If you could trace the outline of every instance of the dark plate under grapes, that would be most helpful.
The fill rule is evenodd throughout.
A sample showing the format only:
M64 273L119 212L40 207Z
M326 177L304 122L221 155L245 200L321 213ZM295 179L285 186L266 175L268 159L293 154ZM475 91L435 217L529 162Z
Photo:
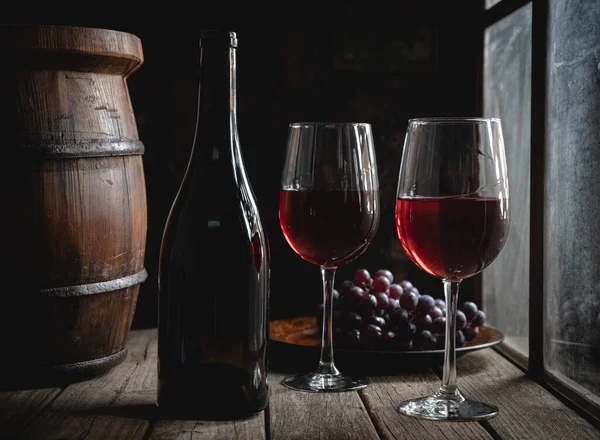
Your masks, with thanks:
M356 270L352 279L340 282L332 291L333 307L332 325L333 333L333 346L336 353L336 363L341 357L346 359L351 367L360 365L369 367L383 364L391 366L439 362L443 360L446 328L446 302L421 291L409 280L396 279L390 270L380 269L372 275L366 268ZM505 337L496 329L486 325L486 314L473 302L467 301L458 305L456 327L456 352L458 356L467 352L493 346L502 342ZM318 351L320 344L323 310L321 305L313 316L309 316L273 321L270 328L271 348L294 348ZM400 364L393 358L399 356L411 360ZM303 358L288 352L290 358Z
M276 320L272 321L270 327L270 340L276 343L292 346L320 349L320 330L317 319L314 315ZM456 349L457 355L494 346L501 343L504 339L504 335L498 330L490 326L482 325L475 339L466 342L463 346ZM411 349L405 350L393 349L357 349L335 348L336 352L344 353L379 354L395 354L401 356L426 356L443 357L444 349ZM335 346L335 334L334 336L334 348Z

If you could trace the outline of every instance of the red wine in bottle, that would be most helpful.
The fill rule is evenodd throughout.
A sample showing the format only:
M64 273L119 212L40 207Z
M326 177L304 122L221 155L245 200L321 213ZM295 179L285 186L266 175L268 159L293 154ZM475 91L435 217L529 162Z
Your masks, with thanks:
M468 197L445 197L443 198L399 198L396 202L396 210L395 214L397 231L400 241L407 254L416 265L431 275L444 279L459 280L470 277L480 272L494 260L503 248L507 237L509 227L507 199L499 199Z
M236 60L237 40L235 32L211 31L202 32L200 48L200 87L197 124L193 146L188 165L165 225L159 257L158 400L159 410L178 416L200 419L234 419L262 411L268 403L268 368L266 354L269 326L270 259L268 238L245 167L238 134L236 110Z

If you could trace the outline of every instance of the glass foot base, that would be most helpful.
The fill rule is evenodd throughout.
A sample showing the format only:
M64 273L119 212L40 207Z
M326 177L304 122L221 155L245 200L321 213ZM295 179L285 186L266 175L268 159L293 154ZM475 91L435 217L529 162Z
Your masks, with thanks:
M423 397L410 400L401 403L398 407L399 412L406 415L424 419L443 421L463 421L484 420L492 418L497 415L499 410L496 406L467 399L463 400L453 400L440 397L434 396Z
M287 387L292 389L309 392L337 392L357 390L364 388L371 383L368 378L353 377L341 374L304 373L290 376L283 379L282 384Z

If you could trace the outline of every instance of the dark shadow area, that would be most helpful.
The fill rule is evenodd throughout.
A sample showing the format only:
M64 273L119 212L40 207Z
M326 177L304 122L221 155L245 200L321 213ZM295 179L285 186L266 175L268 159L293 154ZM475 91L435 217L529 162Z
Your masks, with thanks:
M86 372L85 374L71 375L52 373L33 369L29 370L21 369L17 371L2 371L0 378L0 391L10 391L31 390L49 388L65 388L69 385L93 379L99 377L108 372L98 373Z
M400 279L409 279L424 292L442 297L442 284L414 266L404 254L396 234L393 216L396 186L406 123L410 117L475 115L477 107L477 61L480 34L473 24L480 9L480 2L436 2L428 0L374 4L352 1L321 4L316 15L312 8L295 8L293 15L283 8L269 7L268 14L253 6L211 4L197 12L195 4L145 11L143 18L133 6L122 5L117 13L40 12L5 16L5 21L100 27L132 33L141 39L145 62L127 81L140 138L146 148L143 156L148 204L148 227L145 262L149 278L141 285L133 328L155 327L157 320L157 270L160 242L167 215L186 167L193 140L198 82L198 43L202 29L227 28L238 33L238 117L240 140L250 181L256 194L269 238L272 258L271 318L304 315L322 301L319 270L296 255L285 241L278 222L279 188L288 123L305 120L356 121L372 123L379 173L381 200L381 221L377 234L368 250L354 262L339 269L338 281L351 278L356 268L363 267L374 272L380 268L388 268ZM464 282L463 299L470 297L470 284Z
M206 408L202 410L193 409L193 404L190 403L187 407L179 407L176 409L165 409L157 408L157 415L160 420L179 420L212 421L241 421L250 419L261 416L264 412L262 411L250 414L244 413L228 413L226 416L219 412Z
M197 105L199 38L204 29L225 28L238 33L238 118L240 139L249 179L255 192L269 238L272 258L271 293L271 318L305 315L322 301L319 269L295 255L283 237L278 221L278 198L288 123L306 120L355 121L372 123L379 175L381 200L381 223L372 244L362 256L338 271L337 280L351 279L355 269L363 267L373 272L386 267L399 279L409 279L423 292L442 298L442 284L416 267L404 254L395 230L394 215L395 192L407 119L426 116L469 116L477 114L478 64L481 35L475 23L481 11L481 2L437 2L428 0L372 4L350 0L319 5L318 14L311 8L295 8L292 15L285 8L269 7L268 14L253 5L212 4L198 12L195 4L146 10L142 16L134 5L121 5L117 14L100 11L90 14L75 10L11 12L3 18L5 22L97 27L132 33L141 39L145 63L126 80L139 134L145 148L143 159L147 190L148 224L145 261L148 277L141 287L132 327L145 328L157 326L157 272L160 243L165 221L186 167L193 139ZM461 291L464 301L472 296L471 281L466 280Z
M436 354L425 354L415 353L407 354L376 352L366 352L346 350L335 350L335 364L342 372L366 376L397 375L414 373L442 366L444 356ZM291 346L274 342L270 343L270 367L272 371L289 374L314 370L318 366L320 352L318 348L298 346Z
M413 352L358 351L342 349L335 349L335 365L344 372L370 376L389 375L398 375L415 373L430 369L441 377L443 364L443 353ZM314 370L318 364L320 351L317 347L294 346L271 341L269 346L270 354L270 370L287 374ZM469 374L483 371L491 367L485 363L469 362ZM469 355L468 351L457 352L457 360Z
M71 410L68 412L80 415L88 415L92 416L105 415L117 417L145 420L156 420L158 413L158 407L154 404L134 404L128 405L105 406L80 410Z

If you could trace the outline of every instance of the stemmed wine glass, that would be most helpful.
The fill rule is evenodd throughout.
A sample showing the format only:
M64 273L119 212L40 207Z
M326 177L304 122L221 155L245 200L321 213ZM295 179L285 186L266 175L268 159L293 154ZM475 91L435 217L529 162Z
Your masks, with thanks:
M289 124L287 150L282 174L279 207L280 225L286 240L295 253L305 260L320 267L323 287L323 313L320 362L314 371L293 375L285 378L282 383L289 388L312 392L325 392L354 390L366 387L370 381L366 378L344 375L335 367L332 334L333 289L336 269L360 256L368 248L378 227L380 217L379 184L371 125L367 123L306 122Z
M509 228L509 191L501 120L494 118L421 118L409 120L407 129L399 174L395 215L398 237L409 258L425 272L442 280L447 308L443 377L441 386L435 394L402 402L397 409L403 414L432 420L481 420L493 417L499 412L496 406L463 398L457 387L456 361L456 317L458 294L461 281L480 272L496 258L504 246Z

